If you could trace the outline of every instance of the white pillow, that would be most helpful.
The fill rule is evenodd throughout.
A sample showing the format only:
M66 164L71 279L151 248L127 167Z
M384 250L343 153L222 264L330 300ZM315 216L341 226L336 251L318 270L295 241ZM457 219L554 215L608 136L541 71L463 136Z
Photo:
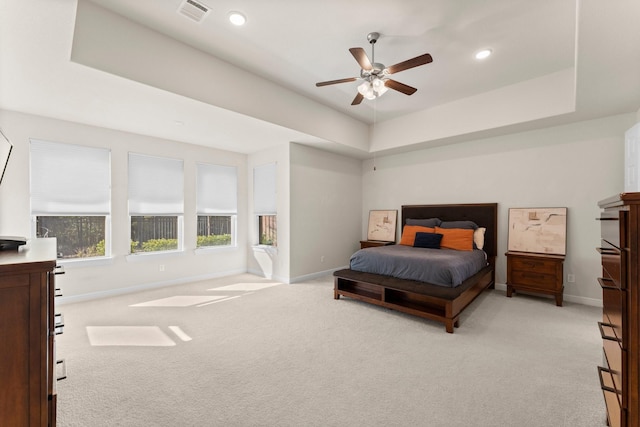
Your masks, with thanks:
M474 231L473 238L475 245L478 249L483 249L484 245L484 237L486 229L485 227L479 227Z

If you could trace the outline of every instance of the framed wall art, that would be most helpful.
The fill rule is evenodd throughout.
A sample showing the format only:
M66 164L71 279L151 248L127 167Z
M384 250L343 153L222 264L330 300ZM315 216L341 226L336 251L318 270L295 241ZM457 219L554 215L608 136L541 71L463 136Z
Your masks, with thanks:
M509 208L508 239L508 251L566 255L566 242L567 208L563 207L555 208Z
M369 213L367 236L367 240L391 242L396 242L397 216L397 210L371 210Z

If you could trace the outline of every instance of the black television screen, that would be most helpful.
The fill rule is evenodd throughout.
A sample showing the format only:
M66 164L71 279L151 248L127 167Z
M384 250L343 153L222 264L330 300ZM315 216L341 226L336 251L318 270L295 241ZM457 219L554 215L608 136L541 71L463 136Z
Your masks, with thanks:
M0 183L1 185L7 166L8 162L12 149L12 145L0 129Z

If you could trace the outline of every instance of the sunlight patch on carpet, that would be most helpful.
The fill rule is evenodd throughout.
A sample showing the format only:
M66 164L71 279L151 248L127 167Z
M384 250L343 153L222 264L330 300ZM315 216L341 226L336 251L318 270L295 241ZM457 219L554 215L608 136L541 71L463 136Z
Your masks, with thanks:
M283 284L281 283L235 283L237 284L230 285L214 288L208 289L214 291L254 291L263 289Z
M218 299L213 301L197 305L197 307L201 307L209 305L226 301L236 299L241 297L241 295L237 295L239 296L227 297L223 297L222 299ZM247 295L253 293L253 292L249 293L244 295Z
M185 333L179 326L169 326L169 329L179 338L183 341L190 341L193 339Z
M218 299L225 298L225 296L219 296L202 295L198 296L174 296L150 301L131 305L131 307L186 307L196 305L213 301Z
M91 346L176 346L175 342L157 326L87 326L86 328Z

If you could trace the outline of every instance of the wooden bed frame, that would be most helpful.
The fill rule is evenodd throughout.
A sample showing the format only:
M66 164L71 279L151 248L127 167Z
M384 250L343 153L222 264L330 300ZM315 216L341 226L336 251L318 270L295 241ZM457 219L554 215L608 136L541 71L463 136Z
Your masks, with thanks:
M480 271L457 287L451 288L410 280L401 279L376 274L366 273L345 269L334 272L334 299L344 296L444 323L447 333L454 333L454 327L458 327L460 314L473 300L487 288L493 288L495 283L495 262L497 254L497 203L479 204L415 205L402 205L402 227L408 218L416 219L439 218L444 221L467 220L473 221L481 227L486 227L484 249L488 257L488 265Z

